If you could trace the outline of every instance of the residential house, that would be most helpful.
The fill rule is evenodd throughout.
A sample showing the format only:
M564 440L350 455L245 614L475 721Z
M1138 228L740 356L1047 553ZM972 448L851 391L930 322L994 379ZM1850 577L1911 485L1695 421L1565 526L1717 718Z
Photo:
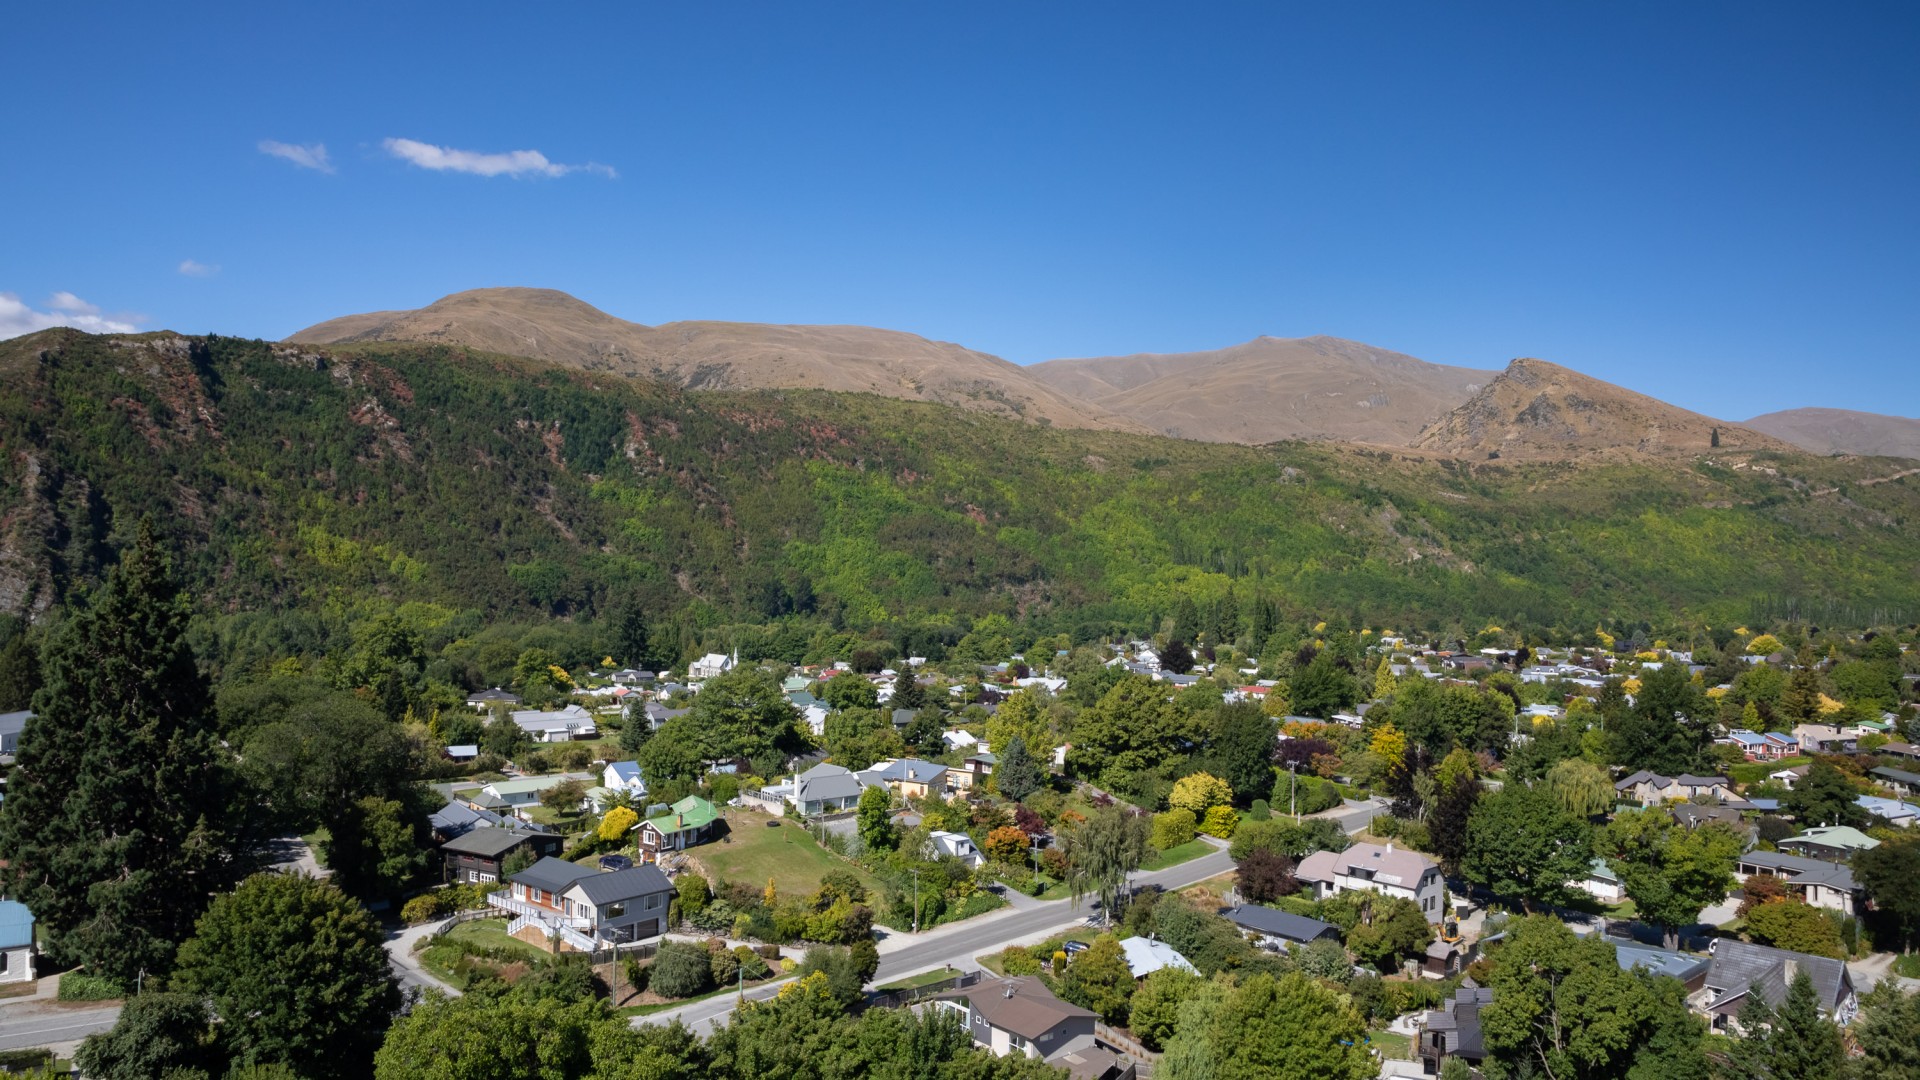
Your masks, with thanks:
M1736 872L1743 877L1761 875L1776 877L1809 905L1836 910L1848 915L1857 915L1861 907L1861 886L1857 883L1848 867L1837 863L1786 853L1754 850L1739 856Z
M1715 744L1735 746L1740 749L1747 760L1752 761L1773 760L1766 737L1762 734L1742 729L1729 730L1726 736L1714 740Z
M17 754L19 740L27 721L35 715L29 709L0 714L0 756L11 756Z
M988 981L935 996L929 1007L947 1009L956 1013L975 1044L1003 1057L1019 1053L1068 1070L1078 1080L1133 1080L1135 1067L1114 1048L1096 1038L1097 1017L1093 1012L1058 999L1039 978L1030 976Z
M1822 1014L1844 1027L1857 1011L1857 996L1844 961L1751 944L1731 939L1715 939L1703 989L1689 998L1689 1003L1708 1020L1714 1031L1738 1034L1737 1013L1755 996L1772 1006L1779 1007L1796 975L1804 973L1812 980Z
M480 749L477 744L457 744L445 747L443 753L448 760L458 763L469 763L475 761L479 755Z
M1794 727L1793 734L1808 753L1855 753L1858 748L1858 733L1833 725L1802 724Z
M1341 937L1339 927L1333 924L1268 907L1256 905L1239 905L1223 909L1218 913L1233 923L1261 947L1275 951L1282 951L1292 946L1304 946L1315 940L1328 939L1339 941Z
M523 700L517 695L498 687L469 694L466 701L469 706L479 711L487 711L496 705L511 707L521 704Z
M1630 941L1615 941L1616 960L1622 970L1642 969L1656 976L1670 976L1681 982L1690 993L1702 989L1712 958L1690 953L1662 949Z
M1774 771L1768 775L1768 780L1781 785L1791 791L1800 779L1804 778L1810 770L1810 765L1803 764Z
M509 718L535 742L552 743L594 738L598 734L592 713L576 703L557 710L517 710L509 713Z
M1587 875L1583 879L1571 883L1571 887L1583 891L1601 902L1611 904L1618 903L1625 898L1624 887L1618 875L1603 858L1597 857L1591 860Z
M479 827L506 827L523 824L516 819L500 815L488 810L475 808L461 801L450 799L447 804L429 815L429 823L436 841L443 842Z
M689 681L701 681L719 676L733 670L738 658L720 653L708 653L689 665L688 674Z
M959 859L971 868L978 868L986 862L983 854L977 848L970 837L964 834L945 831L932 831L928 837L928 843L934 857L951 857Z
M1891 825L1899 827L1909 827L1920 820L1920 806L1893 799L1862 795L1856 799L1856 803L1870 814L1886 821Z
M1197 969L1180 953L1167 943L1138 936L1134 936L1121 940L1120 944L1130 971L1136 980L1143 979L1152 972L1171 967L1198 974Z
M507 933L538 945L585 952L659 936L665 931L669 903L675 894L674 886L656 865L640 865L614 870L600 870L547 856L510 878L511 889L489 894L487 903L514 916Z
M1895 757L1910 761L1920 761L1920 746L1905 742L1891 741L1881 746L1877 752L1882 755ZM0 722L4 722L5 717L0 717Z
M854 809L866 785L855 774L841 766L823 763L795 776L790 799L804 818Z
M655 672L631 668L624 668L613 672L609 676L610 681L621 686L642 686L652 683L657 677Z
M1475 1067L1487 1057L1480 1017L1481 1011L1492 1002L1492 989L1480 987L1469 976L1441 1009L1426 1012L1417 1023L1418 1032L1416 1052L1429 1074L1438 1074L1447 1057L1459 1057Z
M1646 804L1654 804L1667 801L1684 801L1699 798L1723 801L1733 796L1733 785L1727 777L1681 775L1677 777L1666 777L1642 769L1615 783L1616 792L1622 797Z
M1904 794L1920 794L1920 774L1905 770L1882 766L1870 770L1869 775L1879 782Z
M565 837L549 832L496 827L473 827L441 845L446 880L453 883L494 882L502 880L502 867L510 854L523 848L539 857L558 855L565 847Z
M942 739L948 749L953 751L970 749L978 744L978 739L971 733L961 729L955 729L943 732Z
M636 798L644 798L648 791L641 769L637 761L608 762L602 771L602 786L613 792L628 792Z
M1423 855L1387 844L1356 843L1343 852L1317 851L1300 860L1294 876L1318 899L1357 889L1414 900L1431 923L1440 923L1448 913L1447 888L1437 863Z
M640 855L646 861L656 861L665 852L678 851L710 841L716 836L720 826L720 816L711 801L695 796L689 796L669 806L668 812L645 819L637 827L637 844Z
M498 806L515 810L537 804L545 791L569 779L591 782L597 778L596 774L588 773L567 774L562 773L495 781L482 787L481 794L492 797Z
M658 701L651 701L643 704L641 711L645 721L653 731L658 731L667 721L687 714L690 710L686 708L671 708ZM631 716L631 708L628 715Z
M1800 834L1780 840L1775 845L1779 850L1793 854L1844 862L1858 851L1877 847L1880 842L1849 826L1814 826L1806 829Z
M985 779L992 774L998 763L995 755L983 749L979 752L971 755L965 759L961 768L948 771L948 783L957 791L968 791L984 786Z
M13 900L0 900L0 984L34 981L35 976L35 917L26 905Z
M948 769L943 765L916 759L885 759L860 772L859 777L864 784L885 784L903 797L924 798L930 795L943 796L946 790Z
M825 723L832 710L824 703L819 701L813 701L801 707L801 721L815 738L824 738Z

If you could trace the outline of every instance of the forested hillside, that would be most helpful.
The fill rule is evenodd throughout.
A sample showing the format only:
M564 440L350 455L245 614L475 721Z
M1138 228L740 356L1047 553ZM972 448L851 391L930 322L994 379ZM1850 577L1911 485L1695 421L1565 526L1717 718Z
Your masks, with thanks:
M383 344L327 348L165 334L109 338L58 329L0 344L0 608L41 614L96 578L142 514L152 513L206 612L367 609L414 601L502 618L583 617L633 603L691 647L701 628L801 614L859 630L903 621L952 627L994 612L1062 630L1147 626L1188 596L1207 605L1234 589L1236 607L1411 629L1504 625L1578 631L1608 621L1703 625L1786 614L1862 624L1920 618L1920 476L1886 479L1911 463L1743 452L1677 463L1490 463L1302 444L1248 447L1031 426L929 404L820 392L699 392L447 347Z

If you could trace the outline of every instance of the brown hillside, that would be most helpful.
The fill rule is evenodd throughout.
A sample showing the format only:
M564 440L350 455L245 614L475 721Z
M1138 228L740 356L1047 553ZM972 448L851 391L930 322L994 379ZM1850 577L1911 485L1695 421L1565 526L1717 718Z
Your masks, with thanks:
M1146 431L1142 425L1048 387L1019 366L991 355L905 333L855 326L796 326L700 321L647 326L618 319L560 291L526 288L489 288L456 293L419 310L374 312L337 318L300 330L287 341L322 344L375 341L413 341L450 344L539 359L575 367L655 378L696 389L813 388L937 402L1067 427Z
M1815 453L1900 457L1920 459L1920 419L1915 419L1840 409L1808 407L1765 414L1746 421L1746 426L1792 443Z
M1470 400L1426 428L1414 446L1460 456L1491 456L1543 459L1621 453L1657 456L1687 455L1711 451L1716 430L1720 449L1793 451L1795 447L1763 433L1698 414L1538 359L1517 359Z
M1049 385L1170 435L1224 442L1261 443L1285 439L1314 439L1406 446L1427 425L1461 403L1492 378L1495 372L1433 364L1410 356L1338 338L1317 336L1297 339L1262 337L1228 348L1204 352L1054 360L1027 369Z

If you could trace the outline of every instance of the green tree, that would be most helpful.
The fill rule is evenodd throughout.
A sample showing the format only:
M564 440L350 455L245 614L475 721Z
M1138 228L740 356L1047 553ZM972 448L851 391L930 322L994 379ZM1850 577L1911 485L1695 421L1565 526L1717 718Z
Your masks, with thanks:
M1104 916L1110 923L1128 899L1127 876L1144 862L1149 849L1147 818L1127 813L1116 805L1095 810L1086 820L1063 833L1063 847L1068 863L1068 883L1075 903L1089 895L1094 896L1102 906Z
M1705 767L1710 759L1712 717L1701 689L1693 684L1685 666L1670 663L1645 674L1630 711L1611 724L1616 760L1630 770L1645 769L1668 776Z
M797 715L774 677L756 668L738 668L706 681L683 720L689 721L685 730L697 733L694 745L700 748L700 757L710 760L737 757L757 759L770 754L789 755L804 749L805 742L796 725ZM655 736L656 742L668 733L665 726Z
M644 610L638 602L629 600L621 604L610 619L607 629L610 637L608 652L619 664L636 667L647 665L651 657L650 639Z
M1274 779L1272 760L1276 734L1274 721L1252 702L1241 702L1219 708L1209 755L1241 804L1263 797L1271 790Z
M903 671L895 680L894 690L887 703L890 709L919 711L929 703L926 688L919 683L911 671Z
M1168 800L1170 808L1188 810L1198 819L1203 817L1212 807L1229 804L1233 796L1233 791L1226 781L1205 772L1199 772L1183 777L1175 782Z
M1867 816L1856 802L1858 794L1850 780L1827 758L1816 758L1806 775L1800 779L1782 800L1782 807L1804 825L1863 825Z
M311 1077L364 1077L400 999L379 925L367 912L333 885L297 874L263 873L247 879L233 892L216 898L196 925L194 936L181 947L172 987L205 996L218 1020L219 1039L239 1064L284 1063Z
M1724 1072L1730 1080L1838 1080L1845 1065L1845 1053L1838 1027L1821 1015L1817 993L1807 972L1796 972L1778 1008L1770 1006L1761 994L1750 994L1737 1017L1741 1033L1726 1056Z
M1547 771L1542 782L1544 787L1565 812L1580 818L1592 818L1605 813L1614 805L1616 794L1611 777L1604 768L1579 758L1569 758L1554 765Z
M668 940L662 942L651 965L648 985L651 990L665 997L677 998L697 995L712 987L712 974L708 951L704 946L694 942Z
M350 693L340 691L292 706L283 719L258 727L244 744L243 771L253 789L263 796L279 827L302 834L321 826L332 828L340 818L352 813L355 802L366 797L393 798L410 791L423 763L421 748L413 744L402 727L386 719L377 709Z
M0 711L24 710L31 706L33 696L41 685L41 675L39 649L33 636L23 629L15 633L0 650Z
M1465 748L1456 746L1433 770L1433 794L1426 820L1431 848L1449 872L1457 872L1467 850L1469 826L1475 809L1480 803L1482 791L1474 758Z
M1884 979L1860 999L1860 1014L1849 1029L1861 1053L1849 1074L1855 1080L1920 1080L1920 992L1906 994L1892 979Z
M587 790L584 781L569 778L560 781L548 787L541 792L539 798L542 806L557 813L574 814L580 811Z
M897 845L898 838L891 820L891 797L885 786L871 786L862 791L856 810L857 829L863 847L870 851L890 851Z
M1171 1080L1369 1080L1378 1070L1364 1044L1365 1023L1351 1004L1339 994L1296 972L1278 977L1258 973L1227 992L1216 1008L1197 995L1181 1013L1181 1023L1156 1074Z
M984 733L986 742L1004 757L1016 740L1022 742L1029 753L1050 756L1058 743L1053 730L1051 712L1051 698L1039 687L1026 687L1012 694L1002 701L986 723Z
M1361 918L1347 935L1346 944L1360 959L1391 975L1402 960L1420 955L1434 939L1433 929L1417 904L1406 898L1360 893L1353 894L1365 897Z
M0 817L0 849L6 856L0 891L25 903L36 914L46 953L57 963L82 963L94 974L129 987L140 973L163 974L205 904L235 873L228 758L215 739L211 694L186 640L190 605L170 577L150 522L143 522L137 539L83 610L58 629L46 652L45 684L35 698L35 717L24 726Z
M1021 737L1015 736L1000 755L993 776L995 784L1003 797L1020 803L1044 785L1044 775Z
M1321 650L1304 669L1296 670L1289 681L1291 705L1298 714L1323 719L1354 704L1358 695L1357 683L1351 673L1341 666L1330 650Z
M1074 723L1072 747L1068 755L1068 766L1078 775L1099 779L1140 771L1164 761L1162 740L1171 726L1164 688L1149 679L1134 674L1120 678L1093 706L1083 711Z
M1567 814L1546 792L1511 783L1479 803L1470 820L1462 870L1466 877L1502 895L1518 898L1531 910L1534 904L1565 902L1568 883L1581 878L1589 871L1591 844L1587 822Z
M375 900L397 900L426 874L432 855L430 830L425 809L419 802L368 796L353 803L345 814L334 817L332 831L324 849L327 864L334 872L333 883L352 897Z
M1666 812L1654 809L1624 811L1594 835L1596 852L1608 860L1643 920L1664 930L1666 948L1678 949L1680 928L1695 923L1703 909L1724 900L1736 883L1733 867L1746 846L1743 837L1716 821L1693 828L1679 827Z
M393 1025L376 1056L373 1075L379 1080L552 1080L586 1076L593 1063L593 1047L598 1028L606 1024L604 1004L594 1001L566 1004L553 999L529 1000L515 996L468 995L450 999L432 992Z
M214 1040L207 1003L197 994L148 992L129 997L110 1031L86 1037L73 1059L82 1074L97 1080L145 1080L170 1075L170 1070L200 1070L203 1075L219 1075L226 1070L226 1060Z
M1065 999L1093 1011L1109 1024L1123 1027L1127 1022L1129 1002L1134 988L1133 977L1117 938L1111 934L1102 934L1095 938L1090 947L1076 956L1068 966L1061 993Z
M829 946L815 946L807 949L807 954L796 971L796 978L802 981L813 975L824 976L824 985L832 1000L842 1009L849 1008L862 999L863 993L862 965L856 964L849 949Z
M1494 956L1491 978L1492 1002L1481 1010L1483 1037L1493 1063L1507 1076L1535 1075L1600 1079L1705 1076L1700 1023L1688 1014L1683 990L1674 979L1657 980L1639 971L1621 971L1612 944L1595 935L1580 939L1557 918L1533 915L1510 926L1506 943Z
M1885 841L1875 848L1856 852L1852 859L1852 873L1863 887L1876 916L1892 926L1893 934L1889 936L1909 949L1920 937L1920 889L1914 886L1920 882L1920 837L1904 836L1896 840Z
M1747 933L1756 943L1786 950L1843 960L1846 955L1845 945L1832 921L1819 909L1792 898L1783 898L1755 905L1747 912Z
M1129 1006L1129 1028L1149 1050L1160 1051L1176 1031L1180 1007L1194 995L1204 981L1196 974L1180 967L1165 967L1152 972L1143 979L1133 993Z
M820 684L819 698L835 709L874 708L878 703L877 687L864 676L851 671L842 671Z

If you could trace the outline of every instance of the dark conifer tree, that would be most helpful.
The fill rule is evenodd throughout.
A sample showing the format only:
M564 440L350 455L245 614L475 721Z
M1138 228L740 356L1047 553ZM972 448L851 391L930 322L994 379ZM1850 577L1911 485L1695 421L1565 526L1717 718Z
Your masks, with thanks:
M215 738L212 694L187 642L189 604L172 580L149 521L143 522L137 540L85 608L59 630L46 648L44 685L34 699L35 716L23 731L7 798L0 806L0 858L7 860L0 887L32 908L46 935L46 950L55 963L82 963L94 974L130 987L139 973L163 974L212 896L239 876L227 825L230 787L227 757Z

